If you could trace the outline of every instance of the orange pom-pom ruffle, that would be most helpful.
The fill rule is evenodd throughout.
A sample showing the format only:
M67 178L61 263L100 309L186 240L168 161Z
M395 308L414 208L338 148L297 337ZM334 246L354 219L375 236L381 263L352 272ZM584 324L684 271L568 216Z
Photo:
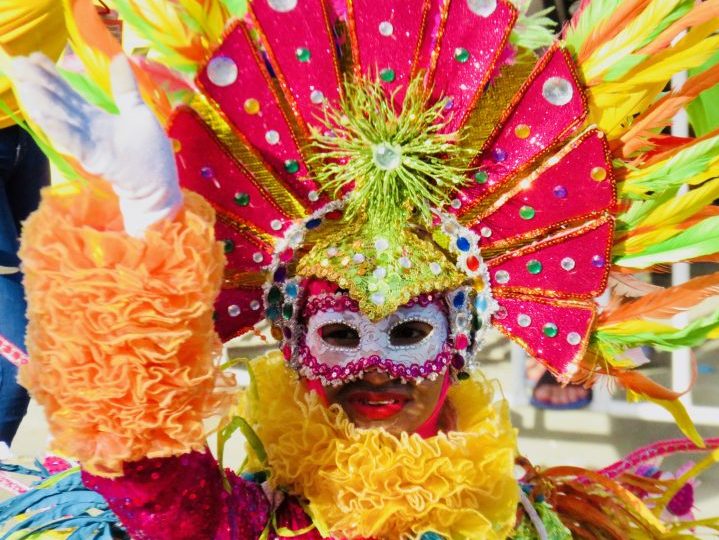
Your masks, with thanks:
M220 347L213 328L212 307L221 285L224 255L213 233L214 214L209 205L196 195L185 193L185 207L175 219L154 224L140 240L125 235L116 197L106 187L96 185L46 190L41 208L27 220L21 250L27 291L29 323L27 343L31 361L21 369L20 379L46 411L55 450L80 460L84 468L94 474L108 476L120 475L123 463L146 457L163 457L203 449L205 441L204 419L223 411L231 398L232 377L222 374L213 362Z

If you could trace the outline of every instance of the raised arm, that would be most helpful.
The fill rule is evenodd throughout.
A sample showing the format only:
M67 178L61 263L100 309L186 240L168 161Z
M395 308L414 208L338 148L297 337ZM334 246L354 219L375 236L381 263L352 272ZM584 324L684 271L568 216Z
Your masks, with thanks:
M29 115L61 151L75 158L87 171L103 179L46 189L41 207L27 222L21 252L25 271L29 310L28 349L32 361L21 370L21 381L45 408L56 451L80 459L87 483L105 496L135 538L159 539L212 538L210 531L225 523L229 506L216 462L205 450L204 419L223 411L231 399L232 380L212 363L220 345L213 329L212 308L221 284L224 257L221 245L214 239L212 209L200 197L179 190L171 145L160 126L139 96L127 61L121 57L112 62L112 79L120 114L111 116L87 103L68 86L42 56L35 56L14 61L15 85ZM261 505L265 496L236 481L237 494ZM185 527L173 530L169 525L182 519Z

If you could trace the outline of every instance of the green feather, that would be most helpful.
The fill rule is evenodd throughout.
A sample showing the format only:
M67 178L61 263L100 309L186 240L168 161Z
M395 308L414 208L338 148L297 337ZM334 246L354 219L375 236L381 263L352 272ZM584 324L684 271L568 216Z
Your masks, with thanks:
M636 200L632 202L628 209L618 215L616 222L616 233L623 233L634 229L656 209L666 202L674 198L680 188L676 187L656 194L654 199L646 200Z
M246 15L247 11L247 7L248 3L247 0L222 0L222 2L225 6L231 15L238 18L242 18Z
M694 5L694 0L686 0L676 5L672 11L664 17L656 27L642 40L638 42L635 50L639 50L650 43L667 28L691 10ZM633 54L629 54L616 63L604 74L603 79L606 81L615 81L621 78L647 59L649 55Z
M719 84L703 92L686 107L689 116L689 120L697 136L702 136L718 128L719 128L719 109L716 105L719 101ZM706 63L698 68L689 71L690 77L703 72L719 63L719 50Z
M86 101L110 113L115 114L119 112L112 97L101 87L85 74L71 71L61 68L57 69L65 81L69 83Z
M537 512L546 530L548 538L552 540L572 540L571 533L562 522L558 515L552 507L545 502L535 502L533 505ZM513 540L540 540L539 534L529 518L525 515L510 537Z
M624 256L620 256L612 262L617 265L632 268L647 268L659 264L669 264L691 259L719 252L719 216L715 216L706 219L683 231L669 239L650 246L641 253Z
M719 135L698 142L678 152L658 168L653 168L645 172L631 173L625 182L621 183L619 187L621 197L636 199L649 199L654 197L653 193L662 192L668 189L679 186L705 171L719 153Z
M197 63L185 58L171 47L165 44L160 31L145 20L127 0L113 0L113 5L118 12L125 23L129 26L141 37L148 41L153 52L159 54L162 58L162 62L167 66L171 68L191 75L195 74L198 68ZM168 5L168 9L174 9L174 8Z
M511 42L521 48L529 50L536 50L541 48L550 46L555 39L554 30L557 24L553 19L547 16L554 10L553 6L528 15L528 11L531 5L530 0L511 0L519 12L519 17L510 37Z
M621 4L623 0L592 0L579 15L575 17L567 28L565 38L565 42L568 48L575 54L580 50L582 45L596 28L598 28L601 23L606 21Z
M662 350L671 350L688 347L695 347L702 344L707 338L710 333L719 328L719 309L708 316L696 320L685 327L672 332L642 332L629 335L615 335L599 329L594 333L594 338L601 346L605 346L607 350L612 351L646 345L650 345Z

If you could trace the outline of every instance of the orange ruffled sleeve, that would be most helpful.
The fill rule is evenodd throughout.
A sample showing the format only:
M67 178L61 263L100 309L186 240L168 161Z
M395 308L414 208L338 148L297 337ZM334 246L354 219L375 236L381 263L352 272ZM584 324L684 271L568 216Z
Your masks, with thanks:
M24 267L29 321L27 344L31 362L21 368L20 379L46 411L55 451L77 458L89 473L110 477L122 474L122 463L149 457L167 457L205 448L204 419L224 411L231 400L232 377L222 374L213 361L219 353L219 341L213 329L212 308L221 284L224 259L222 248L213 236L214 211L197 195L185 192L185 207L175 219L159 222L147 231L144 241L125 235L116 197L105 184L86 186L46 188L41 206L25 223L21 252Z

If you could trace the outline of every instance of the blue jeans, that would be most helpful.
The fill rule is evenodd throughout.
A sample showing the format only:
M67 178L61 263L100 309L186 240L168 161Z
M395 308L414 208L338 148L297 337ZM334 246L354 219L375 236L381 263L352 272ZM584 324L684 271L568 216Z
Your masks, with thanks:
M17 126L0 129L0 266L15 267L19 265L18 252L21 223L38 206L41 188L49 183L50 172L47 159L26 132ZM27 409L29 398L26 390L17 383L17 368L0 354L0 440L10 444ZM23 350L26 324L26 306L20 273L0 274L0 334Z

